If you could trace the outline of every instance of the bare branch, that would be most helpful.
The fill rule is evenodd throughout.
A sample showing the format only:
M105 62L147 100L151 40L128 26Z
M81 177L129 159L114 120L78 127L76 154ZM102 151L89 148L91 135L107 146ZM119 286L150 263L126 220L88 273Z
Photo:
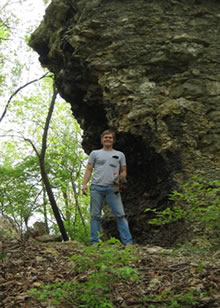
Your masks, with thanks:
M0 119L0 123L2 121L5 116L10 103L13 97L20 91L29 85L35 82L37 82L46 77L52 77L50 76L52 75L48 76L48 72L39 78L31 81L20 87L12 94L7 102L7 103Z
M30 143L34 151L38 157L39 159L40 155L36 147L32 141L31 139L23 137L23 138L26 142Z
M22 133L18 132L16 133L19 135L12 134L0 135L0 137L13 137L22 139L27 142L31 145L34 151L38 157L38 158L40 157L40 153L38 151L36 147L32 141L31 139L25 137L25 135L24 137Z
M9 24L9 19L8 17L6 21L4 21L1 17L0 19L0 26L2 27L6 27L4 28L10 29ZM0 10L1 12L1 8Z

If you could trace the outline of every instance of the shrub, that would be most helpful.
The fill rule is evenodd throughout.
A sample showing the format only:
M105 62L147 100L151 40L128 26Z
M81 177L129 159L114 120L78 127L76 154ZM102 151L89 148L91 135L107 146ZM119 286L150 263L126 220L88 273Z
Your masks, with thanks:
M160 226L166 224L174 222L183 219L187 222L193 223L200 226L200 229L203 230L204 234L210 235L217 238L217 236L220 230L220 180L209 181L195 175L190 182L185 183L182 187L182 191L174 191L168 198L173 201L173 205L160 212L155 209L146 209L146 211L153 211L156 216L148 222L151 224Z

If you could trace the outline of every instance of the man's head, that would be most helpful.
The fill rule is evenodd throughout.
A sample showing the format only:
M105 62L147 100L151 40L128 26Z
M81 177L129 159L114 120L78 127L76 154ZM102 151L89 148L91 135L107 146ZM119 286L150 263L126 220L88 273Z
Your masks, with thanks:
M110 130L105 130L101 135L101 144L104 146L110 143L111 143L112 146L114 144L116 140L116 136L114 131L109 129Z

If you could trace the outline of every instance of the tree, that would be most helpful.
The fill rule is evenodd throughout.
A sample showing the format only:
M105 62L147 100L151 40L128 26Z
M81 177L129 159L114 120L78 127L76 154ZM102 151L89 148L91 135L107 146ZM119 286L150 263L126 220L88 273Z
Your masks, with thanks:
M70 120L66 112L64 112L63 106L61 103L57 108L56 114L59 114L59 118L55 119L56 127L53 127L53 136L51 136L50 142L53 146L48 149L47 154L47 160L51 176L54 177L52 181L58 191L60 191L61 195L59 199L63 198L63 215L65 218L65 223L70 234L75 234L77 231L79 222L84 226L84 233L88 238L88 234L85 220L87 220L87 207L88 202L85 197L81 195L82 177L82 169L85 167L84 162L88 159L81 147L81 132L77 123ZM56 131L58 127L60 131ZM74 125L69 125L71 123Z
M45 168L53 190L54 198L59 204L59 211L64 223L64 225L70 237L80 239L88 238L88 197L81 195L82 175L81 170L85 167L84 163L87 158L81 146L81 131L78 124L74 119L72 115L70 105L62 101L56 100L55 111L50 122L50 130L48 130L46 152L44 158ZM9 157L13 156L13 160L23 161L22 154L17 154L21 151L29 154L29 156L40 155L42 148L42 136L46 120L46 111L51 90L51 78L45 78L38 81L41 85L39 88L38 83L32 84L36 88L34 95L28 96L20 95L23 93L18 91L9 107L9 114L14 114L13 123L14 129L7 132L6 136L14 138L11 142L11 148L2 153L2 157ZM30 215L34 216L36 212L43 215L45 223L51 225L52 220L48 223L48 216L51 212L44 194L44 191L41 186L39 198L41 202L38 206L34 207L35 213L30 211ZM29 148L20 142L17 142L17 138L24 140L28 140L28 145L32 144ZM34 153L30 150L35 148ZM38 177L42 178L40 173ZM12 150L13 154L9 154ZM28 219L24 218L25 222ZM20 211L20 214L24 213Z
M30 77L33 71L32 60L25 61L32 57L33 51L31 51L25 42L34 25L29 25L23 39L21 33L19 36L19 41L10 39L18 36L15 35L19 21L9 10L4 10L5 14L0 14L2 19L6 20L4 31L8 31L7 35L8 45L4 44L5 40L0 41L0 50L2 50L2 62L0 54L0 61L5 68L2 72L7 72L7 87L1 87L5 99L1 99L1 103L6 102L1 107L0 115L1 119L0 121L1 139L1 146L4 139L8 145L10 142L10 148L6 147L0 158L0 166L3 176L2 186L6 185L9 189L8 181L14 184L10 186L10 193L11 207L6 207L11 217L16 217L22 229L32 221L37 212L43 215L45 222L50 219L51 212L48 205L48 201L42 181L42 177L38 162L39 158L33 148L33 144L39 155L42 155L42 134L46 117L44 116L48 107L48 103L51 92L51 84L49 78L44 78L44 82L34 82L42 79L34 76L30 82ZM65 119L66 112L60 121L58 116L65 103L56 104L55 108L61 109L53 115L54 120L50 121L50 129L47 136L46 150L44 158L44 162L49 182L53 191L55 201L59 203L59 212L70 235L74 237L73 232L80 230L82 225L86 226L84 230L88 229L88 197L80 195L80 190L82 178L80 170L84 167L84 161L86 157L80 145L81 137L81 132L77 123L73 121L68 123ZM25 160L34 165L27 168L33 168L36 178L29 176L25 164ZM27 197L23 200L17 195L17 200L21 201L16 204L13 195L13 187L17 194L23 192ZM7 200L6 190L2 189L3 195L1 196L5 205ZM20 57L18 50L32 54ZM68 104L68 119L70 122L70 108ZM18 170L18 164L20 169L20 176L16 177ZM5 4L9 3L15 5L9 0L5 0ZM30 140L26 145L21 140ZM27 188L32 185L36 191ZM56 120L62 128L59 130ZM22 74L26 70L30 69L28 73ZM13 158L8 160L8 166L7 161L8 156ZM2 12L2 5L0 5L0 11ZM22 1L21 6L26 5ZM73 130L77 130L76 136ZM50 227L54 220L50 221ZM40 74L44 76L45 77L45 72ZM59 145L59 152L56 146ZM16 28L11 26L16 24ZM67 127L72 128L68 131ZM36 203L34 197L36 197Z
M47 137L50 123L54 107L55 102L57 95L57 91L55 87L54 85L54 87L53 96L50 104L49 109L44 128L42 139L42 145L40 153L39 153L37 149L30 139L24 139L29 142L30 142L39 160L39 163L43 182L53 211L55 218L57 222L64 241L66 241L69 239L64 226L62 219L60 215L59 209L56 202L51 186L47 172L45 164L45 159L47 144Z

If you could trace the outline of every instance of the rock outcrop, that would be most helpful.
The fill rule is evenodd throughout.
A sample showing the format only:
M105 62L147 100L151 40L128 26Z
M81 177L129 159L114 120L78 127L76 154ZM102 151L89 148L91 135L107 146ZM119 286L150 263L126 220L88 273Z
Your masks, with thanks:
M48 235L49 233L48 229L45 223L38 221L36 221L33 225L33 227L28 227L26 233L25 231L24 238L27 239L32 238L36 238L41 236Z
M7 240L19 240L21 237L21 235L18 228L14 222L13 219L8 216L4 215L5 216L0 216L0 241Z
M73 113L84 131L83 146L86 152L100 146L99 135L103 129L110 127L117 131L117 148L123 150L127 156L128 170L128 186L123 196L132 231L136 240L141 243L153 241L147 220L149 214L143 211L147 208L165 208L168 201L168 194L182 183L188 180L193 174L198 173L210 179L220 178L220 62L219 58L220 42L219 38L220 24L220 2L213 0L188 1L178 0L124 0L120 1L110 0L106 1L100 0L53 0L47 9L43 20L31 37L30 45L40 56L40 63L54 73L57 87L61 96L71 104ZM115 235L115 227L112 219L107 213L102 224L107 234ZM172 235L168 235L168 241L173 242L179 237L176 228Z

